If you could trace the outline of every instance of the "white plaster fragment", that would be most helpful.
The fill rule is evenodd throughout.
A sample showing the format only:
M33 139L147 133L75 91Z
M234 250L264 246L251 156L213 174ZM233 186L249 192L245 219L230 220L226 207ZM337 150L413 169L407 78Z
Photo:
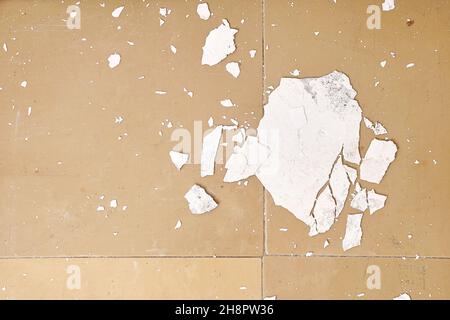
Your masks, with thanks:
M395 9L395 0L384 0L384 2L382 4L382 10L385 11L390 11L394 9Z
M178 170L182 170L180 169L187 163L189 159L189 155L187 154L182 153L173 151L170 151L169 154L172 162Z
M389 166L395 159L397 151L397 147L394 142L389 140L387 141L383 140L373 139L360 166L360 175L361 179L373 183L380 183L384 176Z
M356 185L355 190L352 196L352 200L350 206L353 208L363 212L368 208L367 194L367 190L366 189L362 189L358 182Z
M121 6L116 8L112 11L112 15L114 18L118 18L122 12L122 11L124 8L124 6Z
M313 236L327 232L335 222L335 218L336 204L333 198L330 187L327 185L326 187L317 199L314 209L313 214L315 222L313 224L310 229L309 235Z
M365 117L364 118L364 123L367 128L372 130L376 136L381 135L389 133L388 132L384 126L379 122L377 122L373 123L372 121Z
M214 123L214 120L211 116L208 121L208 125L209 127L213 127Z
M234 142L238 144L238 145L242 145L242 144L245 140L246 136L246 132L244 128L241 128L234 136L233 134L232 141Z
M206 3L199 3L197 7L197 12L200 18L200 19L204 20L208 20L209 19L211 15L208 4Z
M205 136L203 140L203 144L201 156L201 177L210 176L214 174L214 170L215 160L219 145L222 133L223 127L218 125L213 131Z
M353 185L354 185L357 179L357 170L349 166L345 165L344 166L349 179L352 184Z
M108 59L108 65L111 69L116 67L120 64L121 58L120 54L116 53L109 55Z
M178 220L174 228L176 230L180 229L182 225L182 224L181 220Z
M330 178L330 185L332 194L336 202L335 215L337 219L344 208L345 202L348 196L350 186L350 182L347 173L346 169L342 162L342 158L340 155L333 168Z
M250 57L253 58L256 56L256 50L252 49L254 50L250 50L249 53Z
M170 45L170 49L173 54L176 54L177 50L177 49L174 45Z
M269 150L258 142L258 138L253 136L248 136L242 147L238 146L234 146L234 151L228 160L225 166L227 171L223 181L229 183L243 180L255 174L263 162L268 158Z
M381 209L385 206L385 203L387 199L387 196L379 194L377 194L374 190L370 190L369 192L368 190L367 196L368 206L370 214L372 214Z
M411 297L406 293L404 293L399 296L392 299L394 300L400 301L405 300L411 300Z
M235 51L234 35L239 31L231 28L227 20L223 19L221 25L215 29L210 32L205 41L203 48L202 65L207 65L211 66L216 64L220 62L227 57L227 56Z
M350 250L352 248L359 246L361 243L362 234L361 223L364 214L350 214L347 218L346 231L345 236L342 243L343 250L346 251Z
M238 78L238 77L240 73L240 67L238 62L231 62L226 64L226 68L227 72L231 74L233 77Z
M235 106L235 105L232 101L231 99L223 99L225 100L221 100L220 103L223 107L228 108Z
M191 189L185 194L185 198L188 202L190 211L194 214L203 214L211 211L218 207L217 203L214 200L205 190L205 189L197 185L193 185Z
M113 208L117 208L118 204L117 200L114 199L110 201L110 207Z

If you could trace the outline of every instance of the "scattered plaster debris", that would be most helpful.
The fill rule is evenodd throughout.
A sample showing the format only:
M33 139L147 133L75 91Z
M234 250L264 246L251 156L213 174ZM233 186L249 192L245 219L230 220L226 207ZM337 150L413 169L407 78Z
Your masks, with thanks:
M210 176L214 174L214 170L215 160L220 142L223 128L223 126L217 126L214 130L205 136L203 140L203 144L201 156L201 177Z
M178 170L182 170L180 169L187 163L189 159L189 155L187 154L182 153L173 151L170 151L169 154L172 162Z
M272 196L276 205L282 206L290 211L299 219L310 227L316 222L311 214L318 193L328 181L335 162L339 155L343 152L343 160L356 164L360 163L361 158L359 152L359 129L362 116L362 112L355 98L356 92L352 87L348 77L344 74L336 71L322 77L301 79L289 78L282 78L279 85L269 96L268 103L264 108L264 115L258 127L258 133L259 143L271 150L267 160L259 169L256 175Z
M268 297L264 297L264 300L271 301L269 300L275 301L273 300L277 300L277 296L266 296Z
M346 230L345 236L342 243L343 249L344 251L348 251L352 248L359 246L361 243L362 234L361 223L363 216L362 212L361 214L352 214L348 215L347 219Z
M208 125L209 127L213 127L214 125L214 120L211 116L208 121Z
M380 62L380 66L383 68L386 66L387 62L388 61L384 60Z
M99 205L96 210L97 212L101 212L106 210L105 209L104 206Z
M411 68L415 66L415 64L414 63L410 63L406 65L406 68Z
M30 105L27 110L27 116L31 116L32 112L32 108Z
M288 230L288 228L280 228L279 231L283 232L287 232Z
M206 3L199 3L197 7L197 12L200 18L200 19L204 20L208 20L209 19L211 15L208 4Z
M362 189L358 182L356 184L355 191L352 195L352 200L350 206L355 209L364 212L368 207L367 193L366 189Z
M165 91L157 90L156 89L155 94L161 95L165 95L168 93Z
M235 104L229 99L223 99L225 100L221 100L220 103L223 107L228 108L235 106Z
M182 224L181 220L178 220L174 228L176 230L180 229L182 225Z
M226 64L226 68L227 72L231 74L233 77L238 78L238 77L240 73L240 67L238 62L231 62Z
M234 147L233 153L228 160L225 166L227 170L223 181L228 183L240 181L256 174L261 165L267 158L269 154L269 150L258 142L258 138L253 136L248 136L242 147L238 146Z
M330 243L328 239L324 241L324 243L323 248L327 248L330 244Z
M315 254L312 252L307 252L305 255L305 257L311 257Z
M394 142L390 140L386 141L375 139L373 139L360 166L360 175L361 179L369 182L379 184L383 178L389 166L395 159L397 151L397 147Z
M369 190L367 194L367 198L368 206L370 214L372 214L381 209L385 206L385 203L387 199L387 196L382 195L378 194L373 190Z
M111 69L115 68L116 67L120 64L121 58L120 54L116 53L109 55L108 59L108 64Z
M215 29L210 32L205 41L203 48L202 65L207 65L212 66L220 62L236 50L234 39L234 35L239 31L231 28L227 20L223 19L221 25Z
M314 32L315 36L317 36L321 33L318 31L316 31Z
M256 56L256 50L252 49L254 50L250 50L249 53L250 57L253 58Z
M8 50L8 48L6 43L3 43L3 49L6 53Z
M176 54L177 50L177 49L174 45L170 45L170 49L173 54Z
M411 300L411 297L406 293L404 293L399 296L392 299L395 300L400 300L398 301L405 300Z
M300 74L300 70L296 69L294 69L294 70L290 72L290 76L291 75L295 77L298 77Z
M159 21L160 26L161 26L166 22L164 20L160 18Z
M118 7L112 11L112 15L114 18L118 18L121 14L123 9L124 9L124 6L119 6L121 7Z
M389 133L388 132L384 126L379 122L374 123L370 120L368 118L364 117L364 123L367 128L372 130L376 136L381 135Z
M185 194L185 198L188 202L190 211L194 214L203 214L211 211L218 207L217 203L214 200L210 195L206 193L205 189L197 185L193 185L191 189Z
M118 124L122 123L123 121L123 117L121 116L116 116L115 119L115 123Z
M382 4L382 10L385 11L390 11L394 9L395 9L395 0L384 0L384 2Z
M352 184L353 185L354 185L357 179L357 174L358 176L357 170L349 166L345 165L344 166L349 179Z
M26 82L25 80L21 82L20 85L21 87L26 88L27 86L27 80Z

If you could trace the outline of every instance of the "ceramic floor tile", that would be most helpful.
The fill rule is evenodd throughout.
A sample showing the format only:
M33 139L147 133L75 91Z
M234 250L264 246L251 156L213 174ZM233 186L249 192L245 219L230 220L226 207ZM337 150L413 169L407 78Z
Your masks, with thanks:
M409 259L405 260L394 258L311 257L307 258L301 257L265 257L264 262L264 297L276 296L281 299L392 299L406 292L413 300L426 299L447 299L450 295L450 259Z
M213 115L216 124L230 124L231 117L254 127L261 115L262 69L261 41L262 29L262 9L260 1L208 1L213 16L205 22L196 13L197 3L176 1L143 2L130 1L108 1L103 8L98 1L80 1L81 29L69 30L65 25L67 3L47 1L1 1L0 6L0 43L6 43L8 51L0 51L0 105L0 147L2 155L0 168L0 255L5 256L188 255L206 255L259 256L262 251L262 187L252 179L247 187L222 183L224 165L217 165L217 176L201 179L198 161L203 131L208 130L207 120ZM236 52L214 67L201 66L202 47L209 31L219 26L224 18L239 31L236 37ZM199 183L220 202L220 207L208 216L192 216L183 196L194 183ZM168 152L182 143L184 152L191 153L193 162L178 173L170 161ZM225 71L225 64L231 61L241 61L241 74L237 80ZM107 58L114 53L121 54L120 64L114 69L109 68ZM228 97L238 106L224 109L219 102ZM111 11L120 5L125 5L121 15L114 19ZM159 7L172 9L166 18L159 15ZM257 48L257 56L252 59L247 52ZM118 208L109 208L110 200L118 201ZM182 221L182 229L174 230L178 220ZM97 212L98 205L105 207L105 211ZM172 53L170 45L176 46L176 54ZM158 95L155 91L165 91L166 95ZM28 81L25 88L20 85L22 81ZM166 22L160 27L160 17ZM184 89L193 93L191 98Z
M449 211L448 183L450 172L450 130L443 120L449 118L448 101L450 97L447 88L450 81L449 43L443 29L449 26L450 12L447 1L397 1L395 10L381 13L382 26L380 30L369 30L366 26L366 10L371 1L313 1L289 1L267 0L265 11L265 57L266 89L270 86L277 86L281 77L290 76L290 71L298 68L301 72L300 77L316 77L338 70L347 74L358 94L356 98L369 119L382 122L399 148L396 161L392 164L380 185L363 184L389 197L385 208L371 216L367 215L363 220L363 238L361 247L347 251L345 255L450 256ZM271 196L266 196L267 235L267 249L269 254L304 254L309 251L322 254L343 254L341 240L344 234L346 214L356 212L347 206L340 220L328 234L314 238L307 237L308 228L286 210L274 206ZM360 151L363 156L374 134L362 126ZM331 244L326 250L322 247L327 238ZM384 60L388 62L383 69L379 63ZM405 68L408 63L416 63L413 68ZM288 228L287 232L279 230Z
M182 258L148 259L144 258L67 259L0 259L0 299L236 299L261 299L260 259L252 258L231 259L211 258L202 259Z

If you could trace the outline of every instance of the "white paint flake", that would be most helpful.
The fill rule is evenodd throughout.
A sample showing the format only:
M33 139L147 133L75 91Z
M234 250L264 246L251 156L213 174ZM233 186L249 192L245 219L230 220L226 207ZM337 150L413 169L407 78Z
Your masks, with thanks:
M208 121L208 125L209 127L213 127L214 125L214 120L211 116Z
M203 140L203 144L201 156L201 177L210 176L214 174L215 160L220 142L223 128L222 126L217 126L213 131L205 136Z
M269 96L269 102L264 108L264 115L258 127L258 134L259 142L270 150L270 155L268 159L258 170L257 177L271 194L276 205L282 206L290 211L299 219L311 227L315 222L311 212L318 193L327 183L335 162L339 155L343 152L343 159L352 163L359 164L360 160L359 147L359 128L362 117L359 105L355 99L356 92L352 87L348 78L345 74L336 71L328 75L318 78L295 79L291 78L282 78L279 85Z
M240 73L240 67L238 62L231 62L226 64L226 68L227 72L231 74L233 77L238 78L238 77Z
M253 136L248 136L242 147L238 146L234 146L234 151L228 160L225 166L227 171L223 181L229 183L243 180L256 174L261 165L267 158L269 154L269 150L258 142L258 138Z
M384 0L384 2L382 4L382 10L385 11L390 11L394 9L395 9L395 0Z
M156 89L155 94L161 95L165 95L168 93L165 91L157 90Z
M180 229L182 225L182 224L181 220L178 220L174 228L176 230Z
M6 53L8 50L8 48L6 43L3 43L3 49Z
M27 86L27 80L26 82L25 80L21 82L20 85L21 87L26 88Z
M166 17L171 13L171 9L170 9L163 7L159 9L159 14L164 17Z
M389 166L395 159L397 151L397 147L393 141L388 141L373 139L360 166L360 173L361 179L373 183L380 183L384 176Z
M221 25L215 29L212 30L207 37L203 46L202 65L207 65L212 66L220 62L236 50L234 39L234 35L239 31L231 28L227 20L223 19Z
M110 55L107 60L108 60L108 65L111 69L116 67L120 64L121 58L120 54L116 53L114 53Z
M298 77L300 74L300 70L296 69L294 69L294 70L290 72L290 76L291 75L295 77Z
M367 196L368 206L370 214L372 214L381 209L385 206L385 203L387 199L387 196L378 194L373 190L369 190L371 191L368 191Z
M415 63L410 63L406 65L406 68L411 68L415 66Z
M223 99L225 100L221 100L220 103L223 107L228 108L233 107L236 105L229 99Z
M209 19L211 15L208 4L206 3L199 3L197 7L197 13L200 18L200 19L204 20L208 20Z
M345 236L342 243L343 251L347 251L351 249L360 245L362 236L361 222L364 214L350 214L347 218L346 231Z
M234 142L238 144L238 145L242 145L245 140L246 136L246 132L244 128L241 128L234 136L233 134L232 141Z
M173 54L176 54L177 50L177 49L174 45L170 45L170 49Z
M113 208L117 208L118 204L117 200L114 199L110 201L110 207Z
M182 170L180 169L187 163L189 159L189 155L187 154L182 153L173 151L170 151L169 154L170 157L172 162L178 170Z
M96 211L99 212L105 211L105 210L104 206L99 205L99 207L98 205Z
M310 229L309 235L312 236L319 234L325 233L330 230L335 221L336 204L333 198L330 187L327 185L326 187L317 199L313 212L314 222Z
M328 247L329 247L330 243L328 239L324 241L323 247L324 249Z
M124 6L119 6L121 7L118 7L112 11L112 15L114 18L118 18L121 14L123 9L124 9Z
M253 49L249 51L249 54L251 58L254 58L256 55L256 50Z
M380 66L383 68L386 66L387 62L388 61L384 60L380 62Z
M193 185L191 189L185 194L185 198L188 202L190 211L194 214L203 214L211 211L218 207L217 203L214 200L203 188L197 185Z

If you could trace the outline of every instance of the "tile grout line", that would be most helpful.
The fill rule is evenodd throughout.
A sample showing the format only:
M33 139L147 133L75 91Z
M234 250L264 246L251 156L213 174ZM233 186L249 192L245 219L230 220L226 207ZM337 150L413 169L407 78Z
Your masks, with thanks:
M262 190L262 203L263 213L262 217L263 229L263 250L262 254L260 267L261 295L261 300L265 299L264 298L264 258L267 253L267 240L266 205L266 191L263 185ZM261 0L262 15L261 18L261 27L262 32L261 37L262 74L261 103L262 112L264 113L264 93L266 81L265 58L265 0Z

